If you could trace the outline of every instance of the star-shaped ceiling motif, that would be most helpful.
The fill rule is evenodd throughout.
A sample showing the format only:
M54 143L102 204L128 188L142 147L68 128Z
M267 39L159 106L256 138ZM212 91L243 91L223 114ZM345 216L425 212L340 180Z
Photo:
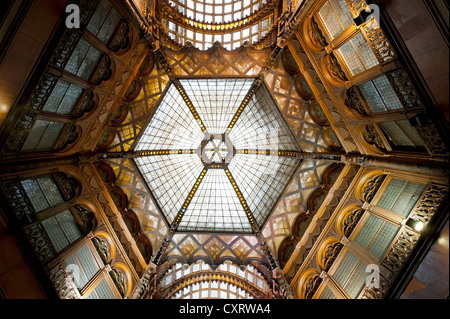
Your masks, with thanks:
M300 162L296 155L300 153L299 147L280 111L264 84L257 86L254 79L183 79L170 85L135 148L138 155L135 159L136 163L156 201L159 208L170 225L176 225L178 231L213 231L250 233L254 224L261 227L273 209L286 186L298 167Z

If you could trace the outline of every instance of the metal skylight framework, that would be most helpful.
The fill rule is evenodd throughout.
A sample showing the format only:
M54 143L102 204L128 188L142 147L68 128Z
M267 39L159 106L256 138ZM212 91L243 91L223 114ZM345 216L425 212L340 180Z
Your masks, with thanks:
M158 205L169 224L175 225L179 231L189 231L252 232L252 225L261 226L271 212L291 177L297 169L300 162L297 156L300 150L284 119L277 106L264 85L256 86L253 79L184 79L171 84L135 148L136 155L135 161Z

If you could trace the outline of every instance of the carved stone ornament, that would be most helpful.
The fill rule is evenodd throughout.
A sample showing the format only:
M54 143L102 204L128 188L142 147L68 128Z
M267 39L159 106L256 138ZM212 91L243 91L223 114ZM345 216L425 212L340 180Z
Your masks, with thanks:
M124 298L126 294L126 281L125 283L126 277L122 270L116 269L112 269L109 273L110 276L118 290L123 299Z
M325 58L327 69L332 78L339 82L346 82L349 80L348 79L340 64L333 52L329 53Z
M378 190L386 177L386 175L379 175L365 182L362 188L362 196L361 196L364 201L370 203Z
M98 236L92 238L92 241L100 257L105 265L109 263L110 257L110 252L109 245L106 241L106 240Z
M356 88L354 87L350 87L346 92L345 102L344 102L348 109L354 113L356 112L356 115L367 116L369 115L362 101Z
M318 49L322 49L328 45L327 41L323 33L314 17L312 17L309 23L308 28L308 33L310 40L314 46L318 48Z
M370 125L366 125L362 135L364 139L368 144L373 145L378 149L383 152L387 152L387 150L385 146L383 141L380 136L373 124L368 124Z
M330 244L323 250L322 259L322 263L325 271L329 270L339 254L343 247L343 244L339 242L335 242Z
M307 278L304 283L302 289L303 287L304 297L306 299L312 299L318 288L322 282L323 279L321 278L319 274L313 274Z

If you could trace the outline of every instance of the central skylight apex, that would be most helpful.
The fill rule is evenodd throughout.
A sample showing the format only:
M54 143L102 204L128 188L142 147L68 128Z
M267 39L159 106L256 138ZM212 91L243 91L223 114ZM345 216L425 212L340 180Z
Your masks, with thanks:
M175 225L178 231L252 232L253 225L261 226L275 206L279 197L299 165L296 155L300 150L282 115L270 94L264 85L254 87L254 79L183 79L177 84L171 84L136 146L137 156L135 161L156 201L158 207L171 225Z

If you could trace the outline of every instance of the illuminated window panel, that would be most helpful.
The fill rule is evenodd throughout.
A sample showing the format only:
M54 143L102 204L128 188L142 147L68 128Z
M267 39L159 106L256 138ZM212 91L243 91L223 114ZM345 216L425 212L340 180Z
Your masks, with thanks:
M268 1L264 0L206 0L168 0L169 4L176 8L181 13L190 19L205 23L223 23L237 21L246 18L257 11Z
M237 195L233 187L224 170L220 169L210 169L207 172L189 205L185 213L179 226L179 230L195 230L228 231L252 231L251 227L245 212Z
M253 83L254 79L214 79L206 80L179 80L192 102L210 134L223 134L231 121L245 96L248 92Z
M149 187L152 191L167 219L171 222L175 217L185 201L188 195L198 178L204 167L198 155L196 154L173 154L169 155L142 157L135 158L137 165Z
M384 255L387 250L398 232L399 228L394 225L387 222L372 215L369 215L368 219L367 219L356 237L354 241L362 247L374 255L376 258L381 259Z
M150 123L145 130L135 149L138 150L189 149L195 149L199 147L204 135L199 125L181 96L174 85L172 84L154 115Z
M250 209L258 224L261 225L267 217L289 179L295 171L298 163L296 159L292 158L250 154L236 154L229 165L230 171L243 195Z
M275 151L282 150L297 150L298 148L295 139L278 108L269 93L264 87L260 86L252 97L250 101L246 106L236 123L229 133L229 137L236 149L250 149L271 150Z
M207 26L206 30L190 29L164 18L163 23L166 32L172 40L181 45L186 45L187 42L191 42L193 46L201 50L207 50L216 42L220 42L226 50L233 50L241 46L246 40L250 45L258 41L267 34L273 23L273 17L269 16L263 20L250 25L248 27L240 28L234 31L223 30L220 34L211 32L211 26Z
M351 299L356 299L364 287L365 285L365 281L368 275L366 271L367 264L362 261L355 255L351 252L347 251L344 257L337 267L336 270L332 276L336 281L345 291L349 295Z
M33 179L29 179L21 181L21 184L29 199L32 205L36 212L39 212L45 209L56 205L64 202L60 192L56 184L51 176L44 176Z
M85 244L72 254L63 261L63 263L66 267L70 266L73 271L74 268L79 270L78 275L74 281L75 285L80 290L89 282L100 269L100 266L90 249L88 244Z
M393 110L402 109L403 107L391 85L386 76L382 76L373 80L362 84L358 86L358 87L365 99L371 111L375 113L389 111Z
M83 91L83 89L75 85L60 79L56 84L51 93L42 110L48 112L49 112L67 115L70 114L73 108L80 97Z
M323 5L318 14L321 20L325 27L327 32L331 39L333 39L339 35L343 31L353 23L353 16L345 0L329 0Z
M378 123L387 136L391 143L394 148L398 147L401 148L423 148L424 146L423 142L421 138L415 129L411 126L407 120L402 120L400 121L380 122Z
M362 33L357 33L357 34L341 46L337 51L339 55L342 59L350 72L352 76L359 74L379 64L377 59L370 46Z

